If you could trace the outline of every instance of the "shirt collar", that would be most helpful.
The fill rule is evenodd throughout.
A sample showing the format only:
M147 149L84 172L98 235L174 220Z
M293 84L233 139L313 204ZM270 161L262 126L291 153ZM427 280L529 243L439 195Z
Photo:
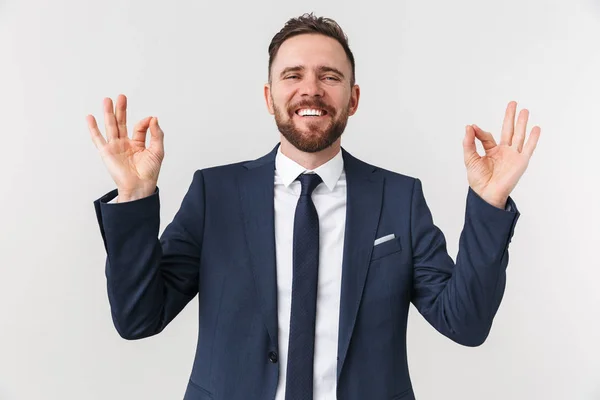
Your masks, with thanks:
M287 188L301 173L313 172L319 175L324 183L331 192L333 190L343 171L343 159L341 150L330 160L313 170L308 170L283 154L280 146L277 151L275 162L276 162L276 172L282 179L283 183Z

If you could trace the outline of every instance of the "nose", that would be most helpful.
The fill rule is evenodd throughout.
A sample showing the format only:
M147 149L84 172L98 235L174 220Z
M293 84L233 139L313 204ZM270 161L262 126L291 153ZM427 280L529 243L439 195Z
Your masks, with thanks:
M306 75L302 83L300 94L303 96L308 96L312 97L314 96L321 97L324 95L324 91L322 87L321 82L317 76L312 75L308 74L310 75Z

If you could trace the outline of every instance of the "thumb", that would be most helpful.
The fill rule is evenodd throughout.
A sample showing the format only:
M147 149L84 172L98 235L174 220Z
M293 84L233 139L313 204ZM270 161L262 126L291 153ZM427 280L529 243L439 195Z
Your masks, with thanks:
M475 133L474 128L470 125L466 125L466 132L465 136L463 140L464 161L467 166L474 158L477 159L481 157L477 152L475 141Z
M149 126L151 135L151 139L149 145L149 149L155 152L162 152L164 144L164 133L158 124L158 121L156 117L152 117Z

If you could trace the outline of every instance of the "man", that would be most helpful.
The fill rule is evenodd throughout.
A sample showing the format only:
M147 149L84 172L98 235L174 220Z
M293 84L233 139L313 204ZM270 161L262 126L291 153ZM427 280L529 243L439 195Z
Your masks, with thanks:
M126 127L126 97L118 96L115 113L111 99L104 100L107 141L99 131L94 116L87 116L92 138L118 188L94 202L107 255L106 273L114 326L125 339L139 339L160 333L196 294L199 302L199 334L196 356L184 399L213 399L414 399L407 363L406 334L408 312L411 301L433 327L453 341L470 347L484 343L504 293L508 248L520 212L509 195L527 167L541 132L536 126L524 145L528 111L522 110L515 125L516 103L508 104L500 142L474 125L467 126L463 146L469 184L465 222L456 263L448 256L444 235L433 223L419 179L388 171L358 160L341 147L341 136L349 117L357 111L360 91L355 82L354 59L342 30L334 21L309 15L290 20L273 39L269 49L269 79L264 88L265 102L281 133L280 142L268 154L256 160L197 170L176 216L159 238L159 192L157 181L164 154L163 133L155 116L140 120L129 139ZM482 157L476 152L475 137L483 143L486 155ZM151 129L151 143L145 147L146 130Z

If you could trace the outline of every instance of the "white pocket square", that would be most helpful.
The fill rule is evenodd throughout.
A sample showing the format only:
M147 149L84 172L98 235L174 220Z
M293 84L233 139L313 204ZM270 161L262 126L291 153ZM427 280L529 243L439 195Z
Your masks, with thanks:
M374 245L375 246L377 245L393 239L395 238L395 235L393 233L382 237L375 240Z

